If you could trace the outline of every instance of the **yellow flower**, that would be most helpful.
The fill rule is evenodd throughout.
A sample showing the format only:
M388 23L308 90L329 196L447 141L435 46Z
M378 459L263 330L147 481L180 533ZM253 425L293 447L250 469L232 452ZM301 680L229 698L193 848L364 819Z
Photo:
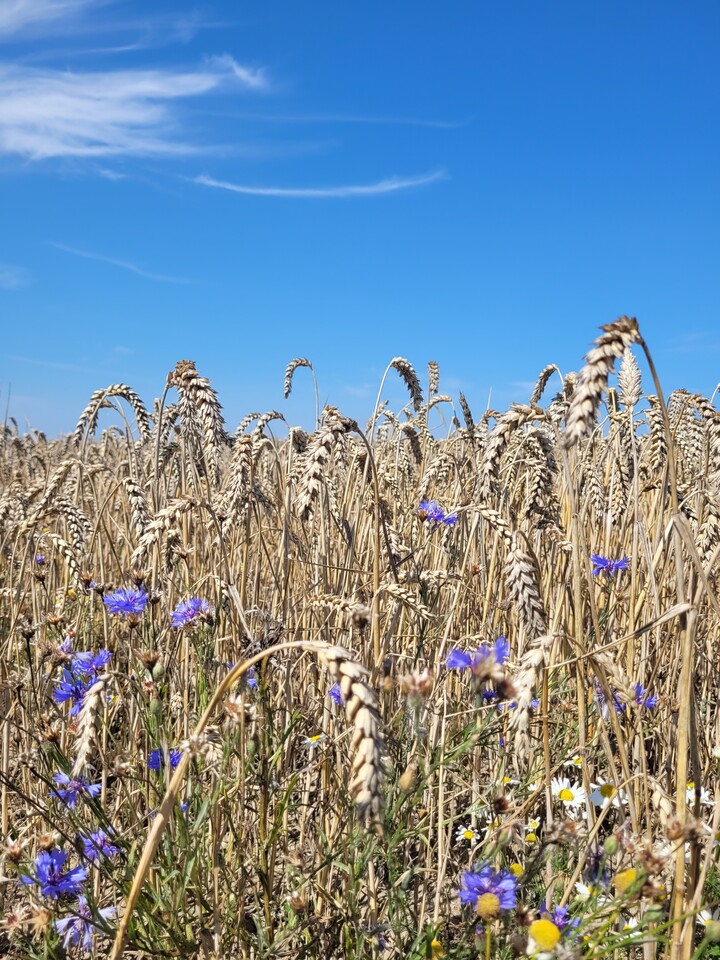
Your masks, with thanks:
M521 864L516 862L510 865L508 869L513 876L517 878L521 876L524 872L524 868Z
M431 957L435 960L435 958L440 958L444 957L445 953L444 949L440 941L433 939L430 945L431 949Z
M629 868L616 874L613 880L613 884L615 889L618 894L622 895L635 884L638 878L638 870L635 868Z
M561 931L551 920L545 919L540 919L533 922L530 926L528 932L534 946L538 949L544 951L552 951L557 945L561 937Z
M495 894L491 893L484 893L478 898L476 910L477 914L481 919L486 921L495 920L500 916L501 909L499 897Z

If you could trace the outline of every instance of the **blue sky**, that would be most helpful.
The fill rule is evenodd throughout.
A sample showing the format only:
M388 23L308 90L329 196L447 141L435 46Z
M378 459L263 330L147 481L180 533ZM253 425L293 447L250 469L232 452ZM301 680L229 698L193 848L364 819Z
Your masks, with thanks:
M439 360L442 392L465 392L474 412L524 399L545 363L576 370L599 326L622 313L637 315L667 390L681 386L711 394L720 378L720 70L720 6L714 2L499 3L285 4L91 2L87 0L0 0L0 405L21 422L51 433L70 430L94 388L126 381L150 404L178 359L192 358L218 389L231 428L249 410L281 409L292 422L310 423L314 406L307 371L299 370L291 400L282 400L283 368L293 356L308 356L315 365L321 397L362 420L370 415L385 365L397 354L409 358L424 379L427 360ZM394 405L405 400L401 385L392 377L386 394Z

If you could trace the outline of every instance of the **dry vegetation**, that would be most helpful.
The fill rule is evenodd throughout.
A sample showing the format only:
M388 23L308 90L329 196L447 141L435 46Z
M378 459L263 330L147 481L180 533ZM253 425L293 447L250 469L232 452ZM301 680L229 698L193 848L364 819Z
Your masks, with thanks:
M635 321L622 317L605 328L578 376L547 366L529 400L475 420L466 401L441 395L437 364L429 364L426 394L410 362L396 357L385 376L401 376L409 391L408 406L395 414L380 399L365 429L327 406L310 436L275 412L250 414L229 435L213 388L189 360L179 362L151 413L131 389L120 383L94 393L72 436L56 440L6 429L0 441L0 700L2 704L2 955L40 958L82 954L85 939L97 956L236 958L554 956L716 956L719 926L698 921L698 911L720 900L717 868L720 608L715 579L720 551L720 416L710 399L676 390L664 403L657 382L646 397L632 349L646 350ZM483 863L497 873L488 890L463 906L459 898ZM111 612L120 587L148 597L137 612ZM58 850L68 855L54 882L39 874ZM516 889L514 909L493 892L501 874ZM177 628L170 613L191 597L203 599ZM102 829L111 847L90 852L82 840ZM78 866L88 873L63 895L63 872ZM629 563L594 574L591 554ZM109 407L120 424L97 434L98 416ZM286 397L300 368L313 365L297 358L286 369ZM64 773L78 797L72 807L58 780ZM502 634L510 644L507 661L496 642ZM62 682L81 687L63 700ZM607 804L589 799L602 784Z

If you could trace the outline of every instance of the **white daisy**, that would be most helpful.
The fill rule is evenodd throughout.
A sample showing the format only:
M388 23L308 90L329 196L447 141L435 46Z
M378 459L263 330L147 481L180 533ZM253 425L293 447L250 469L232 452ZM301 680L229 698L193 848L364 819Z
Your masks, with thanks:
M622 932L630 932L638 927L638 922L636 918L631 916L626 917L621 917L620 920L622 927L621 928Z
M711 923L720 920L720 909L716 909L712 911L705 909L699 912L696 917L696 921L699 925L704 927Z
M316 747L326 739L326 734L323 733L304 737L303 738L302 742L304 746L311 748Z
M625 795L624 791L618 789L614 783L610 782L605 782L594 786L594 790L590 795L590 800L597 808L604 808L610 806L619 808L625 800Z
M588 901L599 894L599 888L595 886L589 886L582 882L576 882L575 885L576 895L577 893L576 899L583 903Z
M457 828L455 835L456 842L474 844L480 839L480 836L474 828L470 824L466 825L460 824Z
M576 782L572 782L567 778L553 778L551 786L553 796L560 800L565 808L573 809L577 810L585 804L587 797L586 791L581 785Z
M538 833L541 821L535 818L530 818L525 825L525 842L528 844L535 844L539 842Z
M701 786L700 795L700 805L710 807L714 806L714 802L707 788ZM689 807L695 804L695 783L691 781L687 783L686 800Z
M584 761L582 756L578 755L575 755L563 763L563 767L578 769L582 769Z
M498 830L503 826L503 821L501 817L496 817L494 818L488 818L485 829L485 839L490 838Z

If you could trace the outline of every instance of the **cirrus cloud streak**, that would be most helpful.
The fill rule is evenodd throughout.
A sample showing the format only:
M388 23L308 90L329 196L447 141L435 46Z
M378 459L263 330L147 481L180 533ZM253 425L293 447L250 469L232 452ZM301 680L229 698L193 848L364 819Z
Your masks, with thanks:
M238 184L218 180L203 175L193 178L193 182L203 185L245 195L269 197L302 198L345 198L361 196L375 196L428 185L447 178L445 171L440 170L413 177L393 177L365 185L347 185L328 187L305 187L301 188L265 187Z
M255 91L267 85L262 71L240 65L229 55L213 58L198 70L158 69L136 69L77 73L20 66L0 66L0 154L14 154L33 160L62 157L130 156L135 157L183 155L205 152L207 148L187 141L187 136L180 134L181 120L176 104L184 99L210 94L230 85Z

